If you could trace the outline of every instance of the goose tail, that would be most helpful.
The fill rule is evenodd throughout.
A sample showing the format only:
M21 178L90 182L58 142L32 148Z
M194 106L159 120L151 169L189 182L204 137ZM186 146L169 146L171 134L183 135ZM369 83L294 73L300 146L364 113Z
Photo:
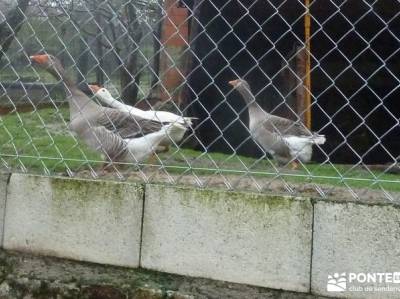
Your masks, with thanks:
M312 140L314 144L318 144L321 145L325 143L326 142L326 138L325 135L314 134L312 137Z
M177 122L176 122L165 125L164 125L162 129L169 138L170 139L175 143L178 143L184 136L188 128L184 125L181 124Z
M193 121L199 119L196 117L183 117L184 122L182 123L188 126L192 126L193 125Z

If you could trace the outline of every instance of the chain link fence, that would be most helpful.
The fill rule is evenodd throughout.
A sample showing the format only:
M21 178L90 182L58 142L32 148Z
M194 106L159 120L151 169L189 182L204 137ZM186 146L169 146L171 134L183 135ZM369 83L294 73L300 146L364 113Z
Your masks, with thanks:
M0 2L0 157L3 170L96 178L114 178L233 189L316 196L361 197L400 200L400 108L398 104L400 79L400 5L399 1L300 0L286 1L264 0L189 0L185 1L169 0L96 1L92 0L6 0ZM174 114L157 113L153 111L167 111Z

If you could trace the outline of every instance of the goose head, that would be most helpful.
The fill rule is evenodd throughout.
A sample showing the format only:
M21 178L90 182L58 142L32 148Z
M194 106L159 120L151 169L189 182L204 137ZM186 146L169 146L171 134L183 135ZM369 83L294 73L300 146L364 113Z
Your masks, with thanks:
M246 89L250 90L250 86L249 86L248 82L242 79L238 79L234 80L227 82L236 89Z
M99 85L89 85L89 87L95 96L99 97L103 99L108 99L108 100L112 99L112 100L114 99L111 94L106 88L98 86Z
M251 91L250 85L249 85L247 81L244 80L239 78L240 79L233 80L228 82L229 84L233 86L234 90L237 90L241 95L244 101L249 105L250 105L254 106L255 100L255 98Z
M64 75L65 71L60 60L54 56L53 55L45 54L38 54L30 56L30 59L33 64L38 66L46 70L57 78L61 79Z

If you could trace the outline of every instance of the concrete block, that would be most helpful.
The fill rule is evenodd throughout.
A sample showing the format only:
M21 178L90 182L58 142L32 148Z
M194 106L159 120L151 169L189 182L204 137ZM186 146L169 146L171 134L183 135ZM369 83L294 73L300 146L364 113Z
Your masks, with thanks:
M143 189L141 185L112 182L82 180L63 178L54 178L17 174L12 174L9 184L5 218L4 245L6 249L31 252L37 254L49 255L106 264L135 267L139 265L140 238L143 203Z
M312 292L316 294L347 298L400 298L400 207L389 204L366 204L350 202L343 202L317 201L314 208L314 224L312 270ZM334 275L334 273L345 273L344 277L346 281L346 292L328 292L327 286L328 275ZM384 273L398 272L398 283L379 283L379 276L376 282L363 282L365 274ZM354 279L354 275L360 274L361 281ZM397 287L398 291L390 291L390 287ZM389 288L383 289L387 285Z
M4 221L5 209L7 193L7 185L10 175L9 173L0 173L0 247L4 246L3 245L2 243L3 241L4 229Z
M277 197L248 193L238 193L222 191L203 190L155 185L146 185L146 196L143 229L141 266L145 268L184 275L209 278L272 288L306 292L309 291L312 229L312 206L310 200L285 197Z

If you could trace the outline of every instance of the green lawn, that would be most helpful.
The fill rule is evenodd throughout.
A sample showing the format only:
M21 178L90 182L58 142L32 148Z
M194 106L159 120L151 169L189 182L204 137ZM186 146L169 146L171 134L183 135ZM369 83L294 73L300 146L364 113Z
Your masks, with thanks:
M37 111L1 116L0 121L0 156L4 166L37 171L43 171L51 173L68 170L78 170L86 167L90 164L95 165L95 163L86 162L91 160L100 161L100 156L92 151L87 149L86 146L77 141L67 129L66 125L69 117L67 108L53 109L42 109Z
M338 164L307 164L296 170L276 166L273 161L266 159L255 159L238 155L227 155L219 153L204 153L196 151L184 149L185 150L174 150L160 156L164 166L168 171L173 172L188 173L193 171L198 175L205 174L220 173L234 175L243 175L250 174L256 178L281 178L287 181L298 183L311 183L328 185L345 187L346 185L355 188L366 188L378 189L382 188L386 190L400 191L400 175L390 174L384 174L378 171L369 171L358 166ZM219 168L219 171L209 171L210 168Z
M42 173L62 173L69 170L75 172L93 167L98 168L102 162L100 155L90 150L83 144L75 139L67 129L68 117L68 108L59 108L42 109L35 112L30 112L0 116L0 157L3 167L14 169L19 169ZM324 184L336 186L349 186L353 188L361 188L366 187L375 189L382 188L389 191L400 191L400 175L384 174L378 171L371 172L359 167L355 167L351 165L309 164L294 171L287 168L277 168L269 159L257 159L236 155L229 155L218 153L208 153L186 149L171 148L169 152L159 155L156 163L152 164L149 168L163 168L174 174L181 174L212 175L217 173L242 176L251 175L258 179L271 179L280 177L295 183L309 183Z

